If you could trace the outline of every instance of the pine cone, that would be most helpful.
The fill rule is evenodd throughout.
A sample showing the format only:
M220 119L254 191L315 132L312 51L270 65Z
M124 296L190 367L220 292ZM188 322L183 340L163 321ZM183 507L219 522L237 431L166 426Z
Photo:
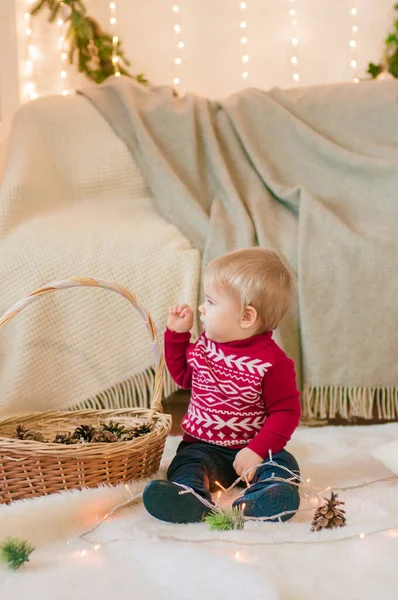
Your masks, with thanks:
M124 441L130 441L142 435L149 433L152 429L151 425L147 424L149 423L144 423L143 425L133 428L128 431L127 431L121 436L121 440Z
M337 507L345 503L337 499L339 494L332 492L330 499L325 499L325 504L318 508L315 512L311 525L311 531L318 531L322 529L329 529L346 526L346 522L345 511Z
M103 430L98 432L96 432L91 441L94 442L110 443L119 441L119 440L118 436L111 432L112 431Z
M126 430L124 426L115 422L111 421L108 423L102 423L101 426L103 430L103 431L107 431L112 433L118 437L119 439L126 431Z
M70 445L72 444L76 444L80 441L76 438L69 432L65 434L57 434L55 438L52 443L66 444Z
M78 426L73 434L73 437L77 439L78 441L83 442L91 442L93 437L96 433L96 432L95 428L89 425L81 425L79 426Z
M43 441L43 438L44 439L42 435L32 431L26 429L24 425L18 425L15 430L13 437L13 438L23 440L36 440L36 438L41 436L42 439L37 439L37 441Z

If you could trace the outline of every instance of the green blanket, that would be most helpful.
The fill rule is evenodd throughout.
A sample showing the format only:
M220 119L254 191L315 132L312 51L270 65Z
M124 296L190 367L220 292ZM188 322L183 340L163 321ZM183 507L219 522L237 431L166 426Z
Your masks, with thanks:
M149 183L159 212L178 227L203 254L203 267L214 257L231 249L256 245L271 247L283 254L297 274L298 304L282 325L279 333L283 346L296 361L302 380L304 416L309 419L361 416L393 419L398 415L398 278L397 272L398 244L395 230L398 218L398 83L389 81L265 91L248 88L220 102L192 95L177 99L169 87L147 88L123 77L80 92L94 104L133 153Z

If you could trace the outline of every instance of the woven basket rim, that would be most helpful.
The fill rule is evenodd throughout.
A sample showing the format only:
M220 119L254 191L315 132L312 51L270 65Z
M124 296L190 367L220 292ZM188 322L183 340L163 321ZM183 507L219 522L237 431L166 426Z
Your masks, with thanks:
M69 454L74 456L79 455L90 454L95 450L97 455L108 455L116 449L119 453L126 449L133 450L134 445L141 445L145 442L157 437L163 428L167 428L171 422L171 415L145 408L135 407L136 408L111 409L99 410L91 409L80 411L40 411L0 420L0 432L4 426L22 425L28 421L37 419L67 422L69 418L80 419L97 416L104 418L111 416L116 420L118 416L150 416L154 426L152 430L133 439L126 441L81 443L71 445L31 440L22 440L17 438L5 437L0 433L0 455L9 452L16 454L44 454L51 456L62 454L63 458ZM160 427L155 426L160 423Z

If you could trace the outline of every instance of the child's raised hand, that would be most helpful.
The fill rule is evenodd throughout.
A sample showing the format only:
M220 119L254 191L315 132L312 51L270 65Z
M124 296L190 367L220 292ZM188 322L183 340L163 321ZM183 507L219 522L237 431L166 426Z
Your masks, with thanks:
M238 475L240 476L248 469L264 462L264 459L259 455L250 449L246 447L241 450L236 454L234 464L233 462L233 467ZM250 482L255 474L256 469L252 468L247 474L244 479Z
M186 304L179 304L173 306L169 308L169 316L167 322L167 328L172 331L180 333L184 333L189 331L193 327L194 319L193 312L191 308Z

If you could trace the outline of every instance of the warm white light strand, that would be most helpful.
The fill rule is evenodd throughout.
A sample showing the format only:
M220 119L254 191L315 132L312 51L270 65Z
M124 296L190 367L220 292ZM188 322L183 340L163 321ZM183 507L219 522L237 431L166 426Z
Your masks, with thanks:
M184 47L184 43L181 36L180 4L174 3L172 8L174 19L174 23L173 27L175 35L175 53L173 75L173 84L177 90L181 90L181 66L183 61L182 56L182 51Z
M298 23L297 8L298 0L289 0L289 14L291 21L292 31L291 46L292 44L291 57L290 59L292 67L292 75L293 85L298 85L300 81L299 67L298 54Z
M117 26L116 9L116 3L114 0L109 3L110 13L110 21L111 31L113 32L112 41L112 62L115 76L118 77L120 76L119 58L117 50L118 50L118 45L119 39L115 32L116 24Z
M357 17L358 13L357 4L356 0L352 0L350 14L351 12L351 35L349 44L351 52L350 64L352 72L352 79L355 84L359 82L358 72L357 49L358 20Z
M63 18L59 16L57 23L60 33L58 41L58 44L60 52L60 65L61 91L62 95L68 95L70 91L68 86L67 63L68 54L67 51L68 47L66 39L66 32L67 26Z
M25 99L30 100L38 97L37 86L35 79L35 60L37 59L38 55L36 47L32 44L32 25L30 12L32 8L32 0L25 0L24 21L23 25L24 29L24 38L26 47L24 71L26 79L23 91Z
M241 36L240 40L242 48L242 54L241 58L242 64L242 71L241 75L243 80L247 80L249 76L248 63L249 63L248 44L248 26L247 15L248 1L247 0L239 2L239 8L241 13L240 28Z

